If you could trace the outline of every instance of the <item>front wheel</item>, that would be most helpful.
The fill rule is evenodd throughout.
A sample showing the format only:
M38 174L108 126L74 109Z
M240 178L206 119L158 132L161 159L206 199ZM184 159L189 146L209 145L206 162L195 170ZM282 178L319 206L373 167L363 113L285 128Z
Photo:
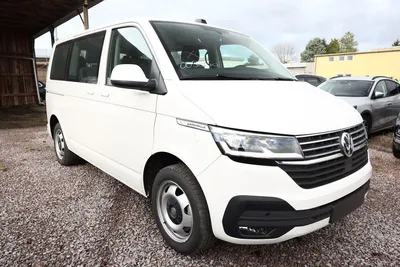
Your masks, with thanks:
M184 164L176 164L164 168L157 174L152 187L151 199L152 203L152 209L159 229L164 239L170 247L183 254L191 254L203 251L209 247L214 241L208 207L203 193L196 179L189 169Z
M372 124L372 121L370 116L368 115L362 115L364 127L365 127L367 135L367 137L369 137Z

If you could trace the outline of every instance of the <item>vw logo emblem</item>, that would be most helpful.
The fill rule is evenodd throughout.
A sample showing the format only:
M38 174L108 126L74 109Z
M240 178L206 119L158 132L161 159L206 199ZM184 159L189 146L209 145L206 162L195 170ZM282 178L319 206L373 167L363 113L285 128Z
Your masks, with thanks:
M353 155L354 151L354 144L353 139L349 133L345 132L341 135L340 141L340 145L342 150L342 152L345 156L350 157Z

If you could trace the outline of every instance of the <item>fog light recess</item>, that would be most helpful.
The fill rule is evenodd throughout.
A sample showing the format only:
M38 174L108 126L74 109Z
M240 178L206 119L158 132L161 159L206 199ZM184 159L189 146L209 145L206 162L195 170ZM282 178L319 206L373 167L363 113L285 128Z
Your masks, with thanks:
M255 227L239 226L239 230L242 235L245 236L252 236L267 237L277 228L273 228L267 227L269 228L261 227Z

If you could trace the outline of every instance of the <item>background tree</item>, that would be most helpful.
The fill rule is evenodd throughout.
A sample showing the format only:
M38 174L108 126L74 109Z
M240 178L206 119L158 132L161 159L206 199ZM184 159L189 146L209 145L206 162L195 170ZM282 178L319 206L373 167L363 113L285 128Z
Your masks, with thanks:
M346 32L339 42L340 44L340 52L357 52L358 50L358 43L355 39L355 35L354 34L350 32Z
M280 61L282 63L287 63L295 59L295 48L293 45L289 44L279 44L275 46L274 46L272 50L272 51L275 55Z
M340 51L340 44L338 39L331 39L330 43L328 44L326 53L328 54L332 54L339 53Z
M393 42L392 46L400 46L400 41L398 38L397 40Z
M320 54L325 54L327 49L326 39L316 38L311 39L306 46L305 50L301 53L301 61L304 62L313 62L314 60L314 56Z
M260 63L260 59L255 55L253 54L249 56L248 61L245 65L248 66L254 66L263 65Z

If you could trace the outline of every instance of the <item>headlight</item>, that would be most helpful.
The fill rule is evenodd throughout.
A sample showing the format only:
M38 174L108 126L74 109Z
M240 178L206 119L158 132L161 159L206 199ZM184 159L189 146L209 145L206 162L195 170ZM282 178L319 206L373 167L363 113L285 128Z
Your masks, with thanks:
M215 141L219 146L224 154L234 156L270 159L303 159L302 151L296 137L270 135L258 134L226 129L213 126L209 126L211 132Z

